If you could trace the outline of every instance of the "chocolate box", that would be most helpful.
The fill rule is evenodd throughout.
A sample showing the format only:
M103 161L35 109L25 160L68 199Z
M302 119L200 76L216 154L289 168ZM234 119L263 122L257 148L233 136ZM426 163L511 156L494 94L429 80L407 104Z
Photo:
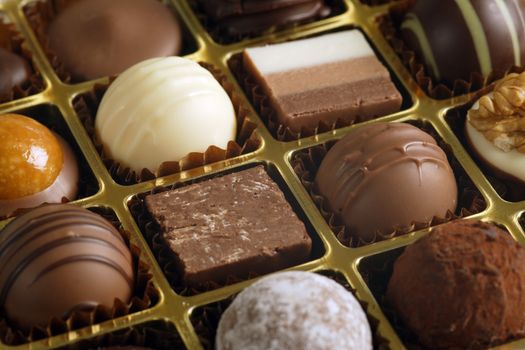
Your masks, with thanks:
M334 12L322 18L230 40L215 42L216 31L210 34L206 20L194 0L163 0L180 20L183 29L185 57L217 70L235 99L236 107L243 108L243 121L248 124L249 134L238 136L245 143L250 140L248 147L221 153L206 160L200 155L155 177L149 173L135 182L117 177L118 171L97 148L79 112L79 98L85 98L83 109L96 110L99 96L110 81L108 77L87 81L71 83L69 75L45 46L45 36L41 30L42 21L49 20L65 1L44 0L44 5L35 0L0 0L0 19L13 24L24 39L24 49L30 53L35 70L42 76L45 88L32 89L29 96L17 95L15 100L0 103L0 114L45 110L54 115L48 119L61 119L82 156L81 170L89 186L73 204L88 208L105 208L115 213L119 226L129 234L130 244L137 247L150 270L152 283L157 294L155 302L144 308L132 309L127 313L76 327L53 330L51 338L46 334L35 334L24 340L6 332L0 333L0 349L89 349L106 346L129 345L164 348L213 349L214 328L221 313L235 295L255 281L258 276L230 280L206 289L188 289L180 284L152 234L146 218L142 217L141 201L145 195L179 187L262 164L270 176L278 184L294 211L304 223L313 243L312 253L307 261L288 269L317 272L331 276L354 293L363 306L372 325L375 349L402 349L412 344L405 342L405 332L387 317L389 310L382 310L384 289L379 288L389 276L392 261L406 247L427 233L431 227L455 218L472 218L494 222L505 227L518 242L525 243L521 203L503 200L491 179L484 173L467 147L460 129L450 117L475 97L473 93L438 100L427 95L381 29L381 22L400 1L369 1L359 0L327 1L328 7L334 6ZM411 230L362 244L343 244L344 227L332 221L311 192L311 178L303 177L309 168L315 171L327 148L362 123L321 128L301 136L278 136L277 125L270 125L260 98L253 98L258 94L243 89L251 85L239 80L238 72L232 70L231 60L245 48L309 37L349 28L359 29L365 36L379 59L388 68L393 81L403 98L401 111L364 122L370 124L380 121L409 123L428 130L446 146L447 156L454 161L453 167L464 180L463 206L454 213L454 217L438 218L422 225L414 224ZM525 339L505 344L505 349L525 349ZM149 334L172 334L165 344ZM4 227L10 219L0 221L0 228Z

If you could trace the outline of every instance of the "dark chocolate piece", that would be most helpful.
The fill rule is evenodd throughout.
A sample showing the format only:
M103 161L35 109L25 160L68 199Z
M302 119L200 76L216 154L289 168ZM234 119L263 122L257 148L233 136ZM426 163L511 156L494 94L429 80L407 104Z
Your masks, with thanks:
M525 2L517 0L500 1L492 0L466 0L462 1L446 0L426 0L416 2L413 8L406 15L401 27L401 34L408 47L416 52L417 56L424 61L428 71L436 80L452 84L458 79L470 81L471 72L481 73L484 77L488 77L492 71L498 78L514 65L521 66L525 64Z
M513 240L509 234L492 224L469 220L452 222L435 228L427 235L408 247L396 261L387 291L387 300L394 308L397 315L415 334L425 348L436 349L483 349L525 334L525 295L522 291L525 281L525 251L521 245Z
M109 308L113 307L116 298L127 304L134 287L134 276L131 254L119 232L104 218L85 209L70 205L59 204L39 207L20 216L10 223L1 231L0 252L0 306L4 309L8 320L16 326L27 330L34 326L46 327L53 318L66 318L76 311L91 310L99 305L103 305Z
M10 94L14 87L20 86L29 79L31 72L29 65L25 59L0 47L0 95Z
M303 224L295 214L277 185L269 177L262 166L253 168L169 191L147 196L145 200L148 211L161 227L163 241L173 252L181 276L185 284L195 286L210 282L224 283L228 277L246 278L250 273L263 274L304 262L309 258L312 243Z
M224 0L199 0L210 19L224 31L227 35L234 36L241 35L258 34L271 27L279 27L291 24L325 17L329 15L330 10L326 5L324 0L281 0L259 1L250 1L238 0L234 1Z
M76 80L86 80L118 74L133 65L149 58L175 55L179 53L182 39L179 23L169 8L157 0L80 0L73 3L58 14L51 24L48 32L50 49L56 54L67 70Z
M315 185L320 194L324 196L326 206L342 220L351 233L366 241L374 241L377 233L384 235L392 234L394 230L408 228L413 222L428 223L435 217L445 217L448 211L454 211L457 203L457 187L454 174L443 151L432 137L415 126L403 123L378 123L359 128L349 133L332 147L323 160L315 177Z

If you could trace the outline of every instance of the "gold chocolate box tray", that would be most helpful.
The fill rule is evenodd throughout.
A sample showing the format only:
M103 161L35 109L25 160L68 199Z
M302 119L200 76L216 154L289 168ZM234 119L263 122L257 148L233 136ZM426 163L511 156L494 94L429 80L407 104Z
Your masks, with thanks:
M525 234L521 221L525 206L522 202L513 202L503 199L468 151L457 127L447 116L456 108L469 102L474 95L468 94L440 100L429 97L422 89L380 29L379 20L401 1L375 6L364 5L360 0L340 0L341 9L335 15L321 20L223 45L214 40L192 7L192 1L180 0L165 1L181 20L190 49L184 57L208 65L221 72L245 111L252 135L246 138L250 146L232 153L224 160L202 162L196 166L182 167L172 174L127 185L115 179L86 129L77 106L78 98L87 95L108 82L107 78L73 84L65 83L50 61L27 16L26 7L36 1L29 0L0 0L0 19L15 26L24 39L24 49L31 55L33 64L42 81L41 88L8 102L0 103L0 114L18 113L49 118L69 131L84 160L81 170L89 173L89 189L74 204L107 214L130 234L130 244L137 247L142 262L148 267L151 278L152 297L148 306L85 326L71 326L70 330L54 331L52 336L36 335L33 341L11 346L0 344L0 349L84 349L83 344L97 344L99 338L128 335L130 330L147 337L150 329L167 335L172 348L200 349L213 347L214 329L222 312L233 296L254 282L255 278L199 292L191 292L174 286L166 275L134 211L136 199L158 187L174 185L262 164L284 191L289 202L305 223L315 245L309 261L288 270L316 271L334 279L352 291L362 304L371 323L375 349L403 349L406 345L383 306L383 296L389 267L403 249L427 233L429 228L416 227L410 233L363 245L342 245L333 226L329 225L299 175L298 165L311 149L332 143L360 125L381 122L406 122L419 126L449 146L448 152L460 174L469 180L478 199L475 209L458 211L457 216L491 221L505 227L518 242L525 245ZM231 59L245 48L296 39L349 28L359 28L371 43L378 56L389 69L396 85L403 95L403 104L400 112L361 123L325 131L297 139L276 136L244 91L232 69ZM525 349L525 339L503 345L501 349ZM0 222L0 228L8 223L10 219Z

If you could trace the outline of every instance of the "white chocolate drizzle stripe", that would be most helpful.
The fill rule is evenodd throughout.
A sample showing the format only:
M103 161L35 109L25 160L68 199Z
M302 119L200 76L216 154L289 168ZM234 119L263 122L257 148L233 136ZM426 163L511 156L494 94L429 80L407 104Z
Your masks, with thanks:
M521 66L521 58L520 45L516 25L515 25L511 15L507 4L502 0L494 0L499 9L503 17L510 34L513 47L514 55L514 61L516 66Z
M483 76L488 76L492 70L492 64L488 42L480 19L470 1L456 0L455 1L460 10L472 37L476 52Z
M433 74L439 81L440 77L440 72L428 39L419 19L412 13L408 13L401 27L403 29L410 30L417 38L419 43L426 62L428 62L433 72Z

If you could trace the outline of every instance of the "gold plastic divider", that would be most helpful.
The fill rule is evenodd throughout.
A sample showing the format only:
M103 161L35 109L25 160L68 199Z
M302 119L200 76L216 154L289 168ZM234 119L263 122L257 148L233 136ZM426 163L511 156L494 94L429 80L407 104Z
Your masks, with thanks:
M174 324L187 349L201 349L202 345L189 318L194 309L231 297L258 279L253 279L192 296L182 296L175 293L168 282L128 208L128 201L138 194L163 186L233 169L239 166L254 163L270 164L277 170L308 219L313 225L325 248L325 254L316 260L287 269L309 271L332 270L343 274L360 300L368 304L367 313L379 320L378 333L389 341L389 348L396 350L405 348L357 268L363 259L411 244L430 230L426 229L357 248L349 248L340 244L292 169L290 158L297 151L340 138L361 125L378 121L397 122L415 120L428 122L451 147L453 153L479 190L488 204L485 210L470 217L495 222L505 226L516 240L525 246L525 234L518 221L525 210L525 202L507 202L500 197L446 122L445 115L448 110L467 102L473 94L437 101L425 95L381 33L376 23L378 17L387 13L391 7L400 1L378 6L363 5L359 0L343 0L348 8L340 15L297 27L227 45L221 45L215 42L204 28L186 0L165 0L179 16L192 34L198 50L184 57L213 64L226 74L250 111L248 118L256 124L263 145L255 152L130 186L118 185L108 172L76 113L72 103L75 97L92 89L95 84L107 82L107 78L75 84L67 84L61 81L55 73L23 13L23 7L36 0L0 0L0 12L16 25L33 53L35 67L42 75L46 88L40 93L0 105L0 114L12 112L43 104L51 104L58 108L80 148L99 185L99 190L95 195L72 202L83 207L109 207L114 211L124 229L131 233L131 242L143 250L144 260L151 266L154 283L160 294L158 303L149 309L95 325L15 347L0 344L0 350L36 350L60 347L102 334L155 320L163 320ZM273 137L255 111L228 67L227 61L231 56L246 47L277 41L289 40L349 26L363 31L413 100L410 107L395 114L295 141L281 142ZM501 350L525 348L525 340L519 340L496 348ZM0 229L9 221L0 222Z

